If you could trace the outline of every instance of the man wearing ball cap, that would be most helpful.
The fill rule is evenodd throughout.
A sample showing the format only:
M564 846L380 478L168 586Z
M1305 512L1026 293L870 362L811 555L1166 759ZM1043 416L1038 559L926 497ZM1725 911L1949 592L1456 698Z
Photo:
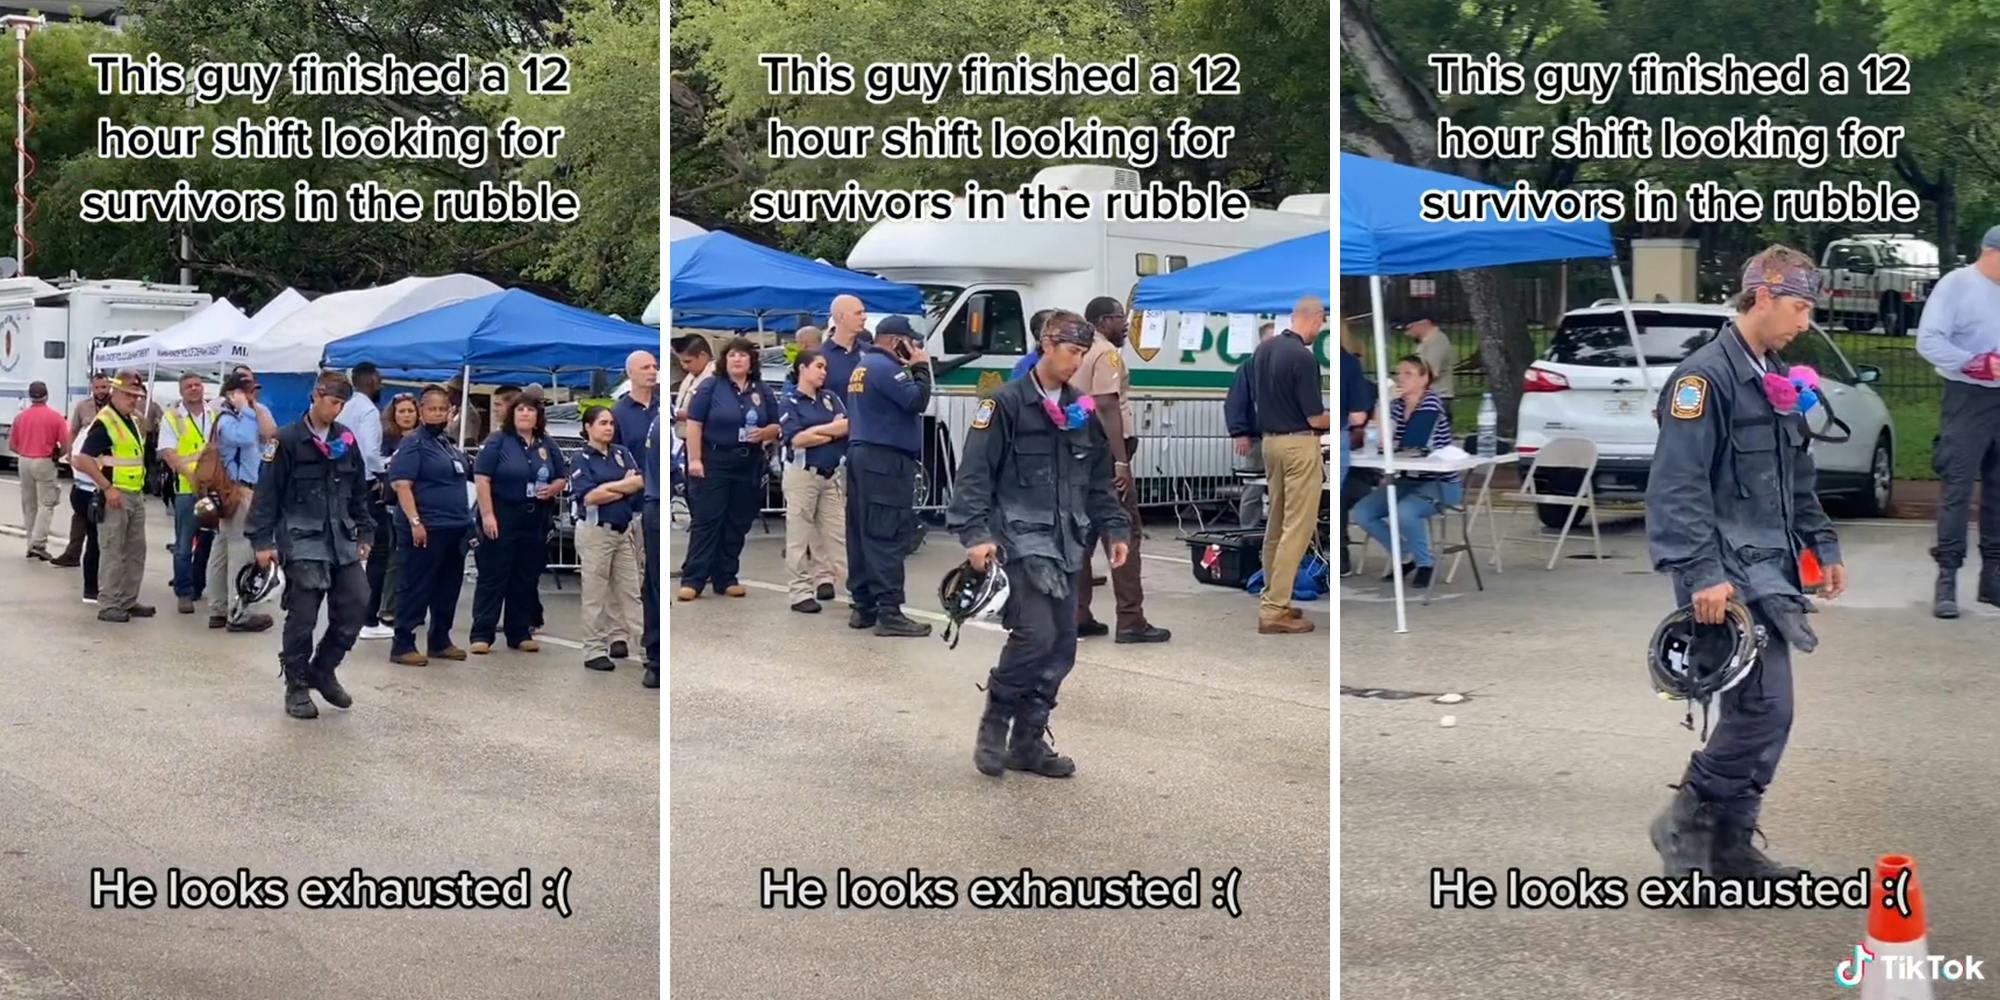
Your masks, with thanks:
M1932 289L1919 322L1917 349L1945 380L1939 436L1933 463L1943 483L1937 518L1937 544L1932 553L1940 570L1934 594L1934 614L1940 618L1957 618L1957 575L1966 558L1969 509L1975 477L1982 482L1980 537L1981 565L1977 596L1979 601L2000 606L2000 225L1986 231L1976 263L1945 275Z
M1672 804L1652 823L1651 838L1670 876L1699 868L1716 877L1753 878L1797 876L1752 846L1762 800L1783 752L1793 717L1791 649L1811 652L1817 641L1804 616L1814 610L1801 585L1800 557L1809 547L1826 570L1826 597L1838 597L1846 583L1837 536L1817 497L1805 412L1816 405L1814 372L1785 365L1778 354L1810 325L1821 279L1810 258L1788 247L1772 246L1747 262L1733 318L1674 370L1659 399L1656 417L1660 430L1647 490L1647 532L1654 567L1671 576L1678 606L1692 605L1698 624L1720 625L1732 600L1746 605L1769 640L1746 679L1721 696L1721 720L1690 760Z

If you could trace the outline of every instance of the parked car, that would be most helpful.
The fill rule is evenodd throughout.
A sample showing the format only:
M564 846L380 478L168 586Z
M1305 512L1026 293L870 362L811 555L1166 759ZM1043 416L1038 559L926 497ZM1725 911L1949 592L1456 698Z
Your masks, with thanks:
M1816 319L1823 323L1837 323L1857 333L1878 327L1887 336L1906 336L1916 328L1929 293L1940 277L1938 246L1909 234L1863 234L1831 242L1822 257L1821 268L1827 279L1816 305Z
M1553 437L1580 437L1596 442L1599 456L1594 483L1596 494L1607 499L1634 499L1644 495L1658 433L1654 414L1659 393L1674 369L1688 354L1714 337L1734 311L1725 306L1702 304L1645 304L1632 307L1651 389L1642 387L1622 309L1602 303L1566 313L1544 356L1531 364L1524 377L1517 446L1524 478L1535 453ZM1896 438L1887 406L1871 386L1881 378L1879 368L1852 365L1816 323L1785 349L1784 360L1816 369L1831 409L1852 429L1849 441L1836 445L1817 440L1811 445L1821 497L1855 516L1879 516L1891 503ZM1567 480L1545 471L1540 488L1572 493L1581 485L1575 472ZM1568 507L1542 506L1538 514L1545 525L1560 527ZM1806 418L1815 432L1827 432L1826 408L1820 407Z

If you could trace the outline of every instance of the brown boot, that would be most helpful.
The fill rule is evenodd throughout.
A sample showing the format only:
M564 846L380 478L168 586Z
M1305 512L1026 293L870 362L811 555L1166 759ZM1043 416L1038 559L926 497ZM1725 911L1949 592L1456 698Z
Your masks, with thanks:
M1313 632L1316 626L1300 617L1281 616L1260 617L1258 628L1259 634L1301 634Z
M454 646L450 646L443 650L437 651L430 655L443 659L454 661L463 661L467 659L466 651Z
M392 658L392 662L402 665L414 667L423 667L428 665L429 661L425 655L415 650Z
M677 600L684 602L690 602L696 600L699 595L697 591L692 588L683 586L678 589L677 594Z
M471 654L476 655L486 655L490 653L492 647L490 643L486 642L473 642L470 647Z
M741 598L747 596L747 589L741 585L729 585L724 592L728 597L735 598Z

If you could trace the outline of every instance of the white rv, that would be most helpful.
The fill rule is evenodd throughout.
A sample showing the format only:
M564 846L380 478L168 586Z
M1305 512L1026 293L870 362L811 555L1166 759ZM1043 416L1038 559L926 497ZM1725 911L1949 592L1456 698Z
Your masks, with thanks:
M50 404L66 415L73 403L88 396L93 354L99 348L133 341L177 324L209 303L211 297L189 286L158 284L132 280L62 280L55 284L32 276L0 279L0 457L14 458L7 439L16 414L26 406L29 384L40 380L50 388Z
M953 464L979 395L1000 384L1031 347L1026 323L1041 308L1062 308L1081 314L1091 298L1108 295L1130 306L1139 280L1330 229L1330 195L1310 194L1287 197L1276 210L1254 209L1244 221L1186 222L1028 221L1023 219L884 222L873 226L857 243L845 263L853 269L922 288L926 315L911 318L935 364L977 353L978 357L940 377L932 414L949 432L949 454L926 457L926 473L934 476ZM1225 335L1226 317L1210 316L1199 349L1182 350L1177 330L1170 329L1162 348L1139 350L1142 316L1134 312L1123 358L1130 367L1137 433L1148 440L1136 462L1143 502L1213 499L1213 488L1231 482L1233 454L1222 415L1222 399L1254 340ZM1032 182L1047 188L1087 191L1140 189L1136 171L1108 166L1060 166L1042 169ZM1314 348L1326 366L1328 338L1321 337ZM1178 481L1185 487L1166 493Z

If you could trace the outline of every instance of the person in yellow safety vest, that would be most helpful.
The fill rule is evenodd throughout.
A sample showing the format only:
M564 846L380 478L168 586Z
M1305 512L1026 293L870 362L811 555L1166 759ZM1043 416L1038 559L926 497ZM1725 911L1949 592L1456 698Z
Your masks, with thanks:
M195 512L197 493L193 479L198 461L215 429L216 411L205 403L206 387L200 375L184 373L179 380L180 400L164 412L159 431L158 452L162 460L178 474L173 504L175 533L172 586L180 614L193 614L196 602L205 591L208 547L213 541L213 531L200 528Z
M99 523L101 571L98 620L122 624L132 619L154 617L155 609L136 600L144 572L146 554L144 492L146 471L143 431L138 416L145 394L143 379L137 371L123 371L111 380L110 405L98 412L75 462L76 472L89 477L97 487L100 506L91 513Z

